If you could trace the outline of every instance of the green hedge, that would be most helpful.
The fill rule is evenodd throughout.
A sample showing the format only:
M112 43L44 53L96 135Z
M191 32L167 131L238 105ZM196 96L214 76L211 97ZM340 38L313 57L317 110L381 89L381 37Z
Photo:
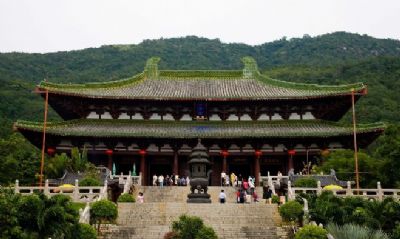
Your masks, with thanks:
M134 203L135 201L135 199L131 194L127 193L123 193L125 194L121 194L118 198L117 202L129 202Z

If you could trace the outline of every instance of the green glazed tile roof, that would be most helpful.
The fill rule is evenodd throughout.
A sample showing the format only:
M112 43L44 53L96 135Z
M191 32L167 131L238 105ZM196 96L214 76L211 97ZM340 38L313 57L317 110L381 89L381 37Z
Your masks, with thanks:
M50 93L95 98L138 99L173 100L189 100L193 99L202 100L260 100L283 99L293 99L316 98L329 96L348 95L353 88L356 92L360 92L367 87L361 83L348 85L330 86L294 83L276 80L260 74L257 69L255 62L245 63L245 69L238 71L158 71L157 61L147 64L144 72L127 79L116 81L100 83L76 84L59 84L47 82L42 82L38 87L42 89L48 89Z
M179 139L186 138L263 138L267 137L280 138L322 137L347 136L352 135L352 126L342 126L336 123L316 120L290 121L263 121L265 122L241 121L232 122L226 121L222 122L204 121L200 122L186 121L154 121L132 120L72 120L62 122L52 123L48 123L46 132L52 135L66 136L101 137L166 138L175 138ZM39 122L19 121L14 126L19 130L25 130L37 132L42 132L43 123ZM358 125L357 133L381 132L385 126L380 123L365 125Z

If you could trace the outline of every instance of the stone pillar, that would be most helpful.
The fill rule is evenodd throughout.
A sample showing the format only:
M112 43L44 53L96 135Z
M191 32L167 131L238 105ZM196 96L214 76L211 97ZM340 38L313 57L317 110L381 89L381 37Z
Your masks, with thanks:
M254 160L254 164L255 180L255 186L259 186L260 184L260 155L257 155L257 153Z
M174 175L178 175L179 173L178 158L178 150L176 149L174 150L173 169L173 173Z

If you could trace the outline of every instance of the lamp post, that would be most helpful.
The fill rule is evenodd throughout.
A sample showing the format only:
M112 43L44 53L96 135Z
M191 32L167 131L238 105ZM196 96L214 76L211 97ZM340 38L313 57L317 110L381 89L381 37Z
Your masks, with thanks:
M354 150L355 169L356 183L357 194L359 194L359 178L358 159L358 153L357 144L356 129L356 125L355 106L355 92L354 87L352 90L351 88L351 92L352 110L352 114L353 132Z
M45 151L46 139L46 130L47 122L48 104L48 89L45 89L45 91L36 91L36 93L45 93L45 103L44 107L45 107L44 113L43 132L42 142L41 157L40 171L39 180L39 186L42 187L43 185L43 180L44 162Z

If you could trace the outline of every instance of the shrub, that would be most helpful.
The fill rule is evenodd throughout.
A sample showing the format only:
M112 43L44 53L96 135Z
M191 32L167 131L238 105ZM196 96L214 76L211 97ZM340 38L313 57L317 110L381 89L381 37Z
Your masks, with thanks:
M314 178L310 177L303 177L305 178L301 178L295 181L294 185L296 186L294 187L313 187L313 188L317 187L317 182Z
M194 216L181 215L178 221L173 221L172 226L173 232L165 234L164 239L216 239L218 238L214 230L210 227L205 226L201 218Z
M300 220L303 214L303 207L299 202L295 201L290 201L280 206L279 211L280 214L285 221L295 221L293 222L300 221Z
M196 239L218 239L218 238L215 232L212 227L203 226L198 232L195 238Z
M179 237L177 233L173 231L169 231L171 232L167 232L164 236L163 239L179 239Z
M181 215L178 221L173 221L172 226L173 231L177 232L179 236L179 238L184 239L194 239L197 234L199 231L204 225L202 219L198 217L194 216Z
M327 237L328 232L324 229L318 226L312 225L306 225L298 231L295 235L295 239L326 239Z
M90 218L91 224L97 224L98 226L98 230L99 232L100 225L104 223L110 223L114 222L118 215L118 210L116 204L110 201L106 200L99 200L101 201L94 202L92 205L90 212Z
M279 204L280 202L279 196L275 195L272 195L272 196L271 200L272 198L272 203Z
M394 229L393 232L392 238L395 239L400 239L400 223L398 223Z
M379 230L376 231L362 226L351 224L346 224L342 226L339 226L335 224L328 224L327 229L330 234L335 238L346 239L389 239L389 236L383 232Z
M125 194L121 194L118 198L117 202L133 202L131 203L135 202L135 199L131 194L127 193L123 193Z
M97 178L91 177L87 177L83 178L79 183L79 186L101 186L101 182Z
M95 229L90 225L89 224L85 224L79 223L75 232L76 234L75 238L84 239L97 239L97 233Z

